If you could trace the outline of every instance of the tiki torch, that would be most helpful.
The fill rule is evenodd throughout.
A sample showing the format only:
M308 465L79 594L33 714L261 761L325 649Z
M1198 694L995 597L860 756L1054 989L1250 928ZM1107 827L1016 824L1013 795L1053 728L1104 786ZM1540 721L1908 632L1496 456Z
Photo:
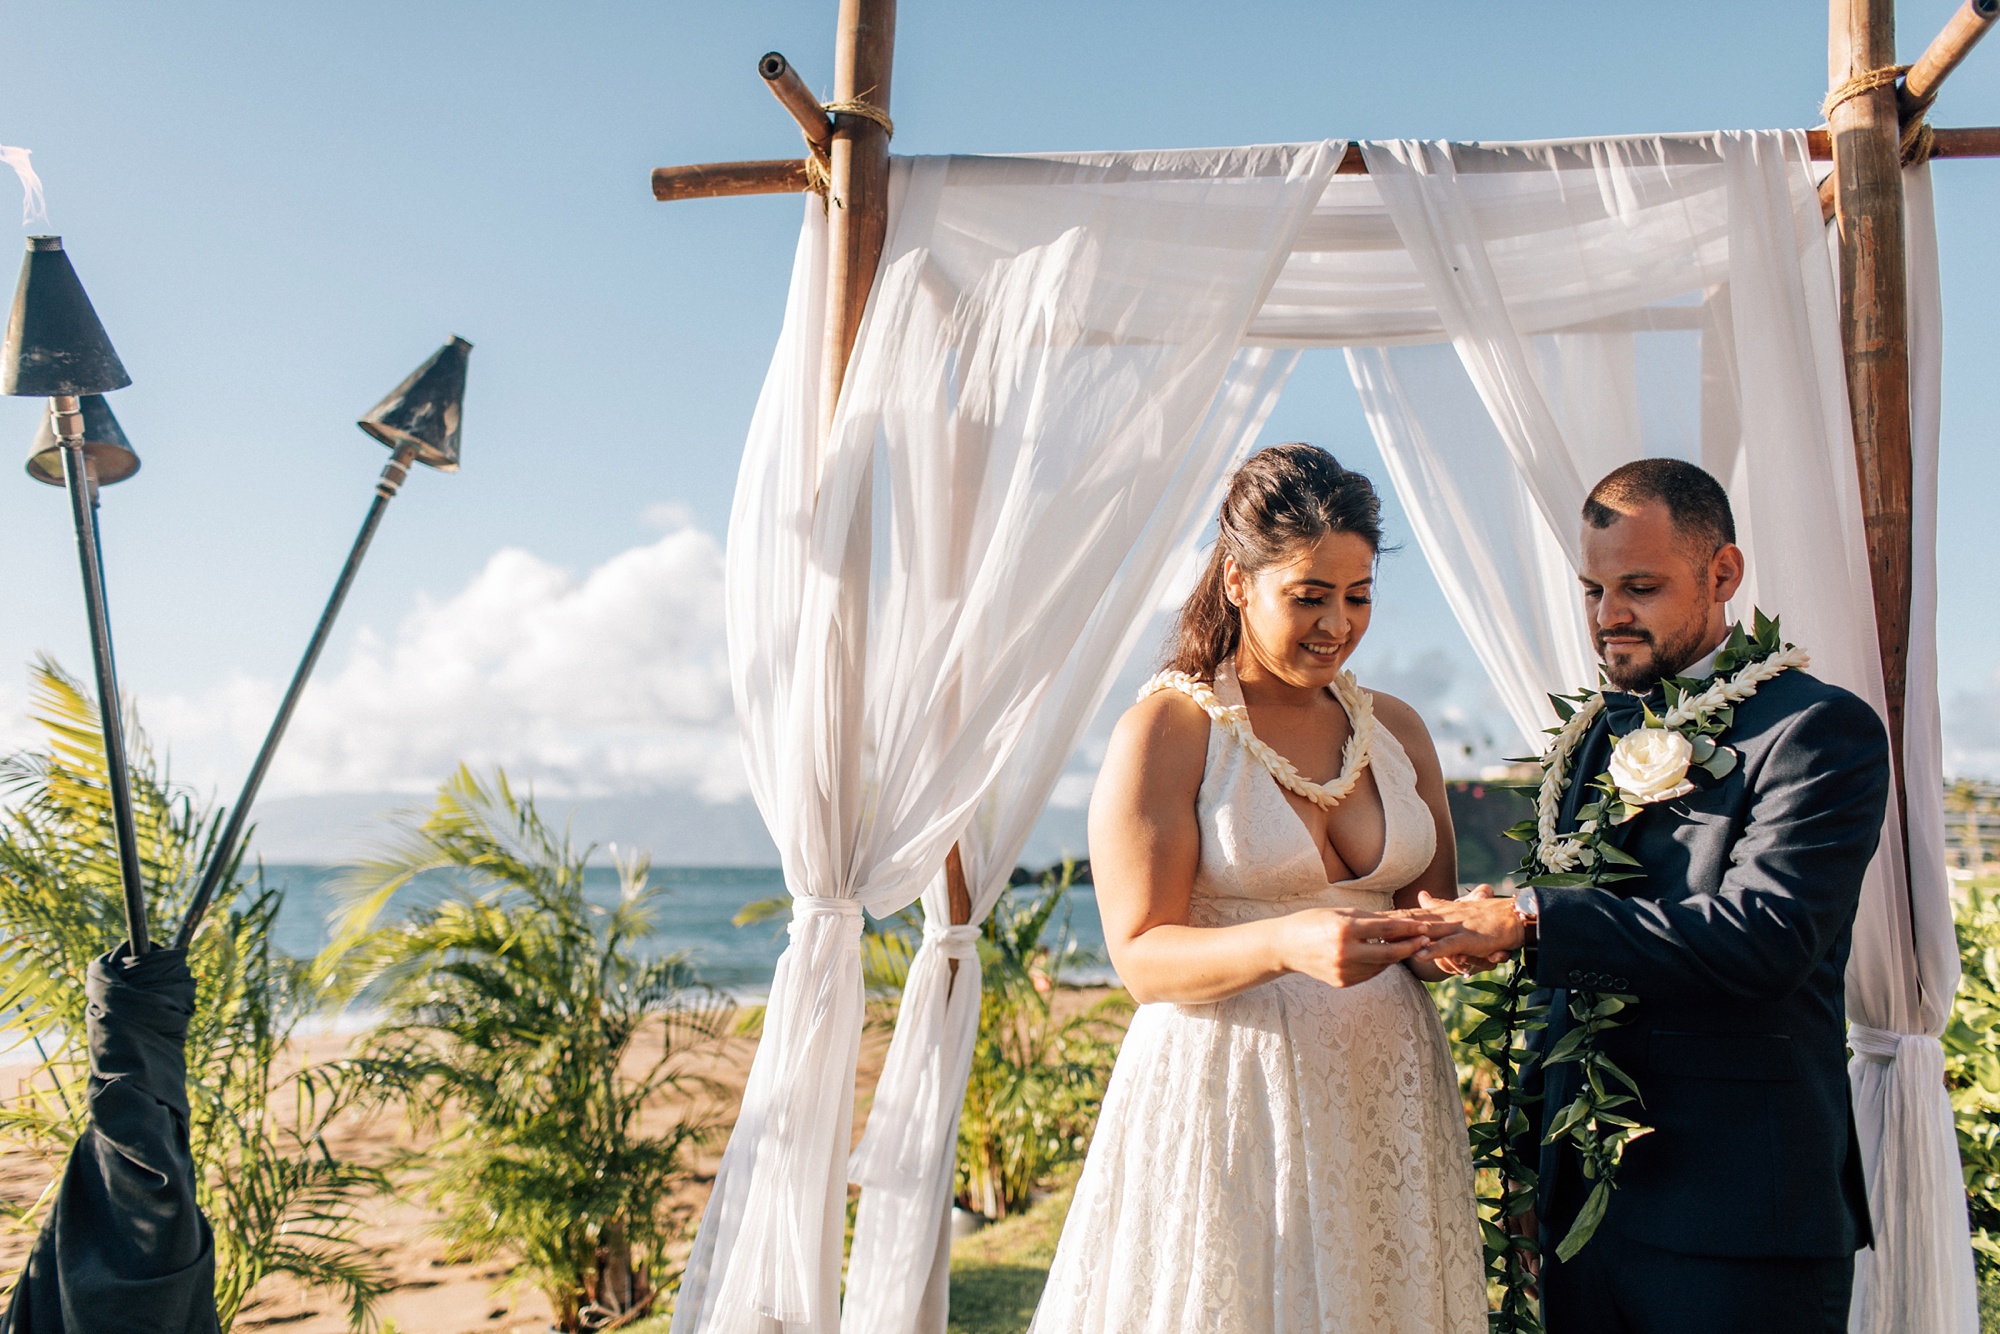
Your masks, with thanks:
M374 497L333 590L214 849L175 941L178 948L187 948L222 878L240 856L239 842L251 807L386 509L405 480L412 461L446 473L458 470L461 414L471 343L456 335L359 421L358 427L393 451L376 485Z
M132 468L116 477L110 476L111 458L86 446L88 431L82 399L127 386L131 383L57 236L30 237L0 353L0 394L50 399L50 412L45 428L59 453L63 485L68 491L85 595L130 950L136 958L150 949L112 646L95 520L95 486L128 477L138 461L127 447Z

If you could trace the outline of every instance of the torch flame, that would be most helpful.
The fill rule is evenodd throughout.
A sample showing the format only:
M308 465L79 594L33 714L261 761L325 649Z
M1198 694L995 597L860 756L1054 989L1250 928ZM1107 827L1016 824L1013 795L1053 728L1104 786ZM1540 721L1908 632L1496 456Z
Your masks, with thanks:
M31 149L0 145L0 162L12 168L20 180L24 191L23 225L28 227L37 221L48 222L42 183L30 163Z

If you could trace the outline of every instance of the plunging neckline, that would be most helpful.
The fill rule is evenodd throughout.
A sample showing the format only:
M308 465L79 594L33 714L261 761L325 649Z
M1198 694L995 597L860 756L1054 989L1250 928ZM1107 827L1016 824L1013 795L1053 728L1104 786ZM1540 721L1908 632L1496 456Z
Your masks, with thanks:
M1286 797L1285 790L1274 775L1260 765L1265 781L1263 788L1285 808L1304 848L1309 852L1320 878L1328 889L1353 889L1364 885L1387 867L1391 850L1390 803L1379 779L1379 760L1387 732L1378 725L1375 733L1376 747L1371 753L1368 768L1375 777L1378 801L1383 811L1383 845L1376 866L1364 874L1337 881L1327 878L1323 851L1303 816ZM1243 709L1243 726L1255 736L1255 731L1234 663L1230 662L1217 672L1216 686L1223 685L1225 672L1228 692L1235 695L1234 703ZM1326 692L1342 708L1352 730L1354 720L1345 703L1330 687ZM1387 745L1398 744L1389 736Z

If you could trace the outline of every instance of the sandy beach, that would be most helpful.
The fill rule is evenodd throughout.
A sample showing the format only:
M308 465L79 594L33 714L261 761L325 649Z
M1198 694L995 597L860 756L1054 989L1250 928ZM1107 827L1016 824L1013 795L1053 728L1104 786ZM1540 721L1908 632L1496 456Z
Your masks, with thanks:
M402 1334L541 1334L549 1328L551 1310L544 1295L529 1283L508 1284L515 1266L506 1256L467 1263L450 1258L445 1241L432 1230L439 1213L421 1198L422 1182L405 1181L403 1198L379 1197L366 1204L364 1240L388 1274L393 1288L377 1307L382 1330ZM289 1334L340 1334L348 1329L344 1306L337 1293L306 1289L283 1275L267 1280L237 1318L237 1330L282 1330ZM335 1152L362 1162L381 1163L415 1142L397 1109L343 1116L330 1137ZM731 1038L687 1067L715 1081L719 1101L730 1110L740 1098L756 1045L754 1038ZM16 1207L30 1204L51 1183L51 1168L17 1146L0 1147L0 1195ZM674 1203L692 1232L722 1154L720 1138L696 1159L694 1178ZM887 1031L870 1030L864 1039L857 1082L856 1137L860 1134L887 1043ZM357 1040L351 1036L321 1036L294 1044L302 1060L317 1062L336 1059ZM22 1264L33 1237L22 1230L0 1232L0 1271L11 1275ZM0 1071L0 1088L10 1089L26 1069ZM676 1115L684 1106L664 1102L653 1114L663 1119ZM634 1063L652 1053L642 1048L633 1055Z

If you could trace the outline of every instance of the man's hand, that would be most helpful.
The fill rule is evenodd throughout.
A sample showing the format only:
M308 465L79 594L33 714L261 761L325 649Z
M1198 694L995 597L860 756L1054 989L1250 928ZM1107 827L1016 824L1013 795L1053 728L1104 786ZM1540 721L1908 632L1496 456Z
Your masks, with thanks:
M1433 912L1434 907L1444 904L1463 904L1478 900L1490 900L1495 896L1491 885L1479 884L1455 900L1442 900L1425 893L1419 895L1423 907L1405 910L1401 914L1424 924L1429 934L1440 942L1447 936L1460 937L1462 933L1458 925ZM1495 951L1486 954L1436 955L1418 954L1411 962L1428 962L1440 973L1455 976L1468 976L1504 963L1510 955L1508 951Z
M1488 966L1502 962L1525 942L1525 928L1510 899L1495 897L1489 886L1482 886L1459 899L1438 899L1427 893L1420 895L1420 914L1433 940L1413 956L1418 961L1435 962L1449 971L1478 971L1474 961Z

